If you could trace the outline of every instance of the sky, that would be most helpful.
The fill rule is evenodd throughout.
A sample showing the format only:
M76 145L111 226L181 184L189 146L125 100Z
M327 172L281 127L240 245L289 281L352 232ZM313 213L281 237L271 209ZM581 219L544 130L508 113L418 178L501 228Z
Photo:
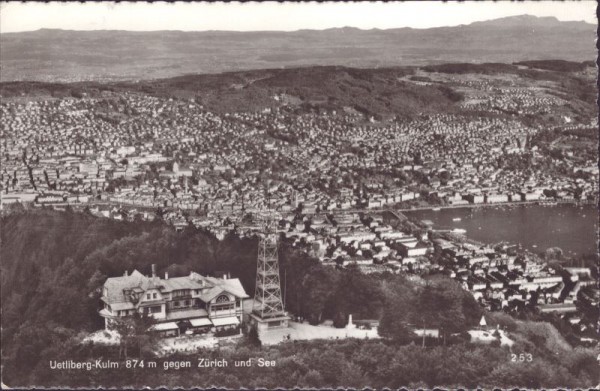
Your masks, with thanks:
M562 21L583 21L596 24L595 8L597 3L593 0L580 1L470 2L390 2L318 3L314 2L296 3L259 2L247 3L168 3L164 2L150 3L143 2L95 3L27 2L0 2L0 33L38 30L42 28L51 28L75 30L122 30L141 31L174 30L191 31L224 30L244 31L267 30L291 31L301 29L321 29L350 26L365 29L378 28L382 29L403 27L424 28L443 26L451 26L515 15L553 16Z

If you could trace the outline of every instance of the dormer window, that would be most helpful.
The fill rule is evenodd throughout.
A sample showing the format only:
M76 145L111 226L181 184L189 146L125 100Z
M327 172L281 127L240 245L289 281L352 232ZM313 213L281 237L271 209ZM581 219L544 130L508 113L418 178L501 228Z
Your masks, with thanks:
M153 293L152 296L153 299L157 299L157 293Z
M217 298L216 303L228 303L230 300L228 296L226 295L222 295Z
M149 300L151 299L151 294L149 293L147 294L146 295L146 299Z

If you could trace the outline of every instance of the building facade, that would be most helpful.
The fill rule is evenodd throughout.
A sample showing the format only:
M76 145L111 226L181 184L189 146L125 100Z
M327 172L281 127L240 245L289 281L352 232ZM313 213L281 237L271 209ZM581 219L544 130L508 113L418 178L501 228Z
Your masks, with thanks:
M116 320L138 313L148 315L157 322L151 328L164 336L175 336L184 333L190 334L224 330L238 327L243 320L243 300L249 297L238 279L206 277L192 271L189 276L170 278L165 273L165 278L157 278L153 264L151 277L134 270L129 276L126 271L124 276L108 278L104 284L101 298L103 306L99 313L105 320L105 329L110 329Z

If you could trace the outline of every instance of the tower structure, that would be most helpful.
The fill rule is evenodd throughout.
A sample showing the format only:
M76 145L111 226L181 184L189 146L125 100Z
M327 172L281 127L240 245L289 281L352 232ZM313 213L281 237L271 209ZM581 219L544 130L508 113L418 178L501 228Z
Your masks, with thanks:
M261 220L261 233L259 233L259 238L257 264L256 283L253 307L251 315L251 322L256 325L259 330L277 327L287 327L288 323L289 317L285 311L282 295L278 256L277 235L274 225L274 215L263 215Z

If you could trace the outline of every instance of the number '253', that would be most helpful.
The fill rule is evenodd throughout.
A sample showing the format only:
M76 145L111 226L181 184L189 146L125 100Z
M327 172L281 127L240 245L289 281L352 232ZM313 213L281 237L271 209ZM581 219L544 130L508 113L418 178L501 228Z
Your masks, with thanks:
M514 362L529 362L533 361L533 358L531 353L524 353L518 354L518 355L513 353L512 355L511 353L511 361Z

